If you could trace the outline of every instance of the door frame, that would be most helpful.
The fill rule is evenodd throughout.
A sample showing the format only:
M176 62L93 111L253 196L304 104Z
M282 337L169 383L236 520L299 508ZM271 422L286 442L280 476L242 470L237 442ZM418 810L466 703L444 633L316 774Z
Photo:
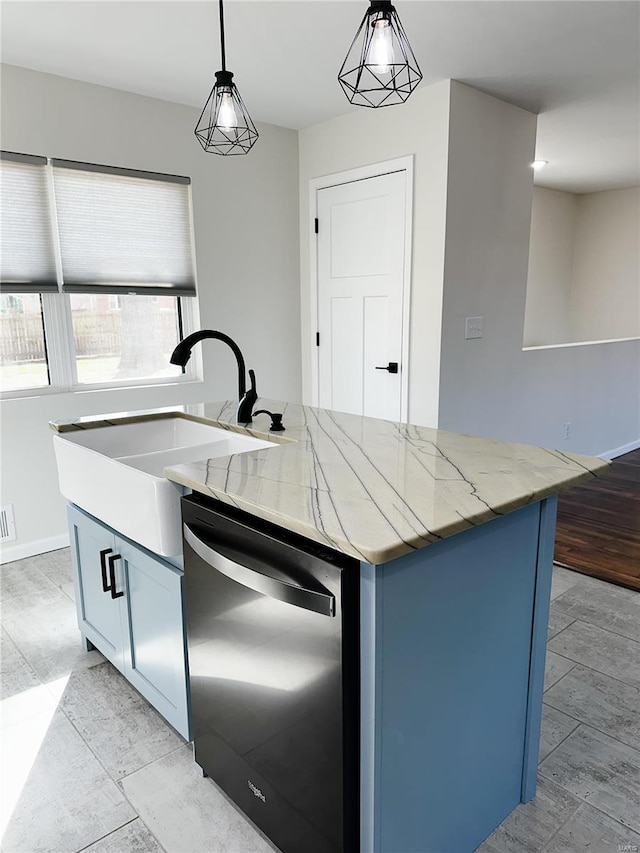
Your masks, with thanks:
M315 338L318 327L318 302L319 298L317 237L314 225L318 212L318 191L323 189L402 171L406 171L404 265L402 293L401 414L402 422L408 422L409 402L408 398L409 378L409 341L411 301L412 245L413 223L413 174L414 154L323 176L309 180L310 266L310 337L309 341L311 370L311 401L313 406L319 406L319 356Z

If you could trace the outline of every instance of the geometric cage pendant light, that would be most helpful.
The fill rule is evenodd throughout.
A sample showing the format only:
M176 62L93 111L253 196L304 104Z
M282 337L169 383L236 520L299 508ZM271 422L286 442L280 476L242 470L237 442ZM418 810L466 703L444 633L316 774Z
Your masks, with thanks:
M370 7L366 12L338 75L339 82L349 101L353 104L376 108L405 102L421 80L422 75L407 37L396 11L390 0L370 0Z
M205 152L223 155L235 155L246 154L258 139L259 135L233 80L233 74L226 69L225 37L224 30L223 0L219 0L221 55L222 70L215 72L216 82L208 98L194 131Z

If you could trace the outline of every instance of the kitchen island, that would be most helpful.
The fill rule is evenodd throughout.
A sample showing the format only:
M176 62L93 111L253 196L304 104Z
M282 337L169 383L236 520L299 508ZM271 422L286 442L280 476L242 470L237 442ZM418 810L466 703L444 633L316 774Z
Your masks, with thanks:
M555 521L555 493L596 474L608 465L599 459L260 399L259 407L283 412L284 433L269 433L267 416L258 416L248 430L235 424L236 402L184 407L181 416L276 442L281 446L172 466L164 474L173 482L354 559L359 571L360 699L360 849L365 853L470 853L518 803L533 798L535 790ZM55 425L59 432L175 415L176 409L146 413L127 413Z

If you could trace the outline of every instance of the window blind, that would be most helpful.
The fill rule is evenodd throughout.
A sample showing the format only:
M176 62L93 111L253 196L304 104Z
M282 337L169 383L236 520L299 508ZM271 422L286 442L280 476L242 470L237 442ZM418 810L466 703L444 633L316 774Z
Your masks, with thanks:
M0 156L0 286L3 291L16 293L58 291L53 240L49 208L46 165L46 158L1 151Z
M64 291L80 293L128 293L181 296L196 296L191 243L191 228L189 194L190 179L54 159L52 165Z

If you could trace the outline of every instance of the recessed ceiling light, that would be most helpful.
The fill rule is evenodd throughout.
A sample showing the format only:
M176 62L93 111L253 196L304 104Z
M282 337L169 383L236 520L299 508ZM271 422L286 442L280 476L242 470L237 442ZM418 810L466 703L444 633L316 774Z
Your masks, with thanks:
M548 164L548 161L544 160L535 160L532 164L532 169L537 170L541 169Z

